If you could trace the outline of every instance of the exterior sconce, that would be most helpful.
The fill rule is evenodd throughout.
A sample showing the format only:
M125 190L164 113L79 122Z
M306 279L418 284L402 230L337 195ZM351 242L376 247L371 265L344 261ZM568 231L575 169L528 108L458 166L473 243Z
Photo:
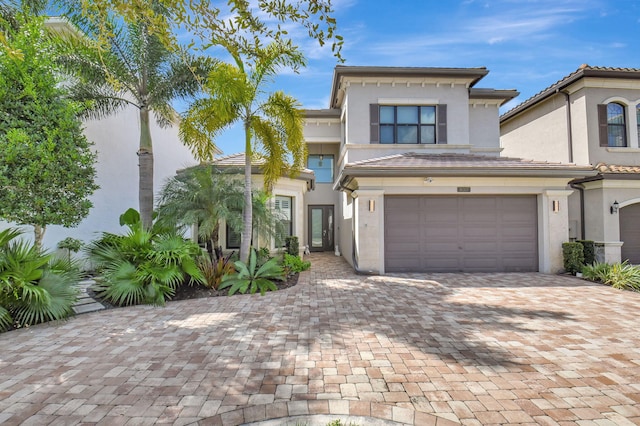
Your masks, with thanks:
M619 204L616 199L610 208L610 212L611 214L615 214L618 213L619 208Z
M552 203L552 210L554 213L558 213L560 210L560 202L557 200L553 200Z
M375 200L369 200L369 210L370 212L374 212L375 210Z

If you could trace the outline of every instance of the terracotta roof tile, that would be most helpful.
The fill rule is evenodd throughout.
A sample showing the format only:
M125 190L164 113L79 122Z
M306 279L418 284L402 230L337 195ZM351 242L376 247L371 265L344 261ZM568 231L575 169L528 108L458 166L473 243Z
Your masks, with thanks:
M601 173L612 173L633 174L640 174L640 166L611 165L604 163L598 163L595 167L596 170Z
M220 157L214 159L211 163L217 165L224 167L244 167L245 163L245 153L236 153ZM265 159L261 157L257 157L252 160L252 166L259 166L265 163ZM300 171L306 173L313 173L313 171L305 168Z

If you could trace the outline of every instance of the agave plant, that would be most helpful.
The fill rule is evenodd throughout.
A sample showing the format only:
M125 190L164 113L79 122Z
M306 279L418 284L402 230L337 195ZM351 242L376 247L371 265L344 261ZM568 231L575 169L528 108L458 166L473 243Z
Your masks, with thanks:
M280 280L284 279L284 271L275 258L269 260L261 266L258 266L258 258L255 249L251 249L248 264L241 261L235 261L236 273L227 275L223 278L219 288L222 289L230 287L229 291L229 295L233 295L238 291L244 295L247 291L252 294L258 291L263 295L269 290L274 291L278 289L272 280Z
M32 244L23 240L15 240L23 233L19 230L11 228L0 232L0 329L7 329L13 322L19 326L28 325L54 320L64 319L73 313L72 307L77 298L77 289L75 285L80 279L80 272L73 262L54 258L51 254L39 250Z
M185 239L173 229L164 229L156 225L148 229L144 227L136 210L130 209L120 217L121 225L125 225L130 229L123 236L104 232L100 239L90 244L87 249L89 257L101 272L102 276L98 285L98 294L110 302L120 306L140 304L162 305L175 294L176 288L185 281L203 283L205 279L195 260L203 253L198 245Z

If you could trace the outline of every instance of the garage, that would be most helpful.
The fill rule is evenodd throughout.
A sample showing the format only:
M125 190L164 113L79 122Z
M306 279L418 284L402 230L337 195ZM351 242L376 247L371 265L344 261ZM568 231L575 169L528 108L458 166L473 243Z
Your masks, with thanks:
M634 204L624 207L619 210L620 230L620 238L623 243L621 250L621 254L622 260L627 260L633 264L640 264L640 203L638 204Z
M529 272L538 270L537 199L535 195L468 196L384 196L385 268L386 272Z

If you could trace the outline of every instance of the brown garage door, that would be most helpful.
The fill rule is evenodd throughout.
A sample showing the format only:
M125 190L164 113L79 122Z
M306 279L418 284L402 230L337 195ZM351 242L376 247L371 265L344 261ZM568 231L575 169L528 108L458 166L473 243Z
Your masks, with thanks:
M385 271L390 272L469 272L538 271L537 222L537 202L535 196L385 196Z
M622 259L634 264L640 264L640 204L634 204L622 208L619 210L620 218L620 238L623 242L622 249Z

